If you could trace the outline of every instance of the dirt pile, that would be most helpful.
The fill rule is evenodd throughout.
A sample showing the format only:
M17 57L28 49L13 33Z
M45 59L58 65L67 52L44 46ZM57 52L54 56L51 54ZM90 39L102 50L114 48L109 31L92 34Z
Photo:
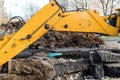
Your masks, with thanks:
M104 44L104 41L101 39L97 37L96 36L95 34L91 33L79 33L65 32L60 32L50 31L43 36L43 37L38 40L32 45L31 46L31 47L36 48L44 48L49 49L58 48L71 47L75 47L86 48L99 47L99 45Z
M89 67L89 64L85 63L86 62L79 60L81 59L76 60L70 59L61 59L63 60L57 59L52 59L48 58L44 60L41 60L41 58L46 57L46 53L45 56L41 56L42 55L41 54L35 54L34 56L36 55L35 60L34 57L29 58L25 59L20 59L12 60L9 62L8 69L8 73L6 76L2 77L2 80L52 80L53 76L54 78L54 80L71 80L71 78L74 80L74 79L79 80L81 75L81 72ZM46 33L46 34L31 45L30 44L30 49L42 49L40 48L47 49L63 48L68 47L73 47L88 48L99 47L99 45L104 44L103 40L99 39L101 38L96 37L96 35L91 33L81 33L63 32L50 31ZM13 32L21 27L21 23L17 22L10 22L8 26L8 24L1 25L4 27L6 27L7 25L6 33Z
M7 24L1 24L1 26L5 27L6 28L7 27L11 29L14 28L18 29L16 28L18 28L22 25L24 25L24 23L20 24L22 23L18 21L16 22L11 22Z
M2 34L0 31L0 35L10 34L13 33L21 28L22 25L23 27L24 23L25 22L16 21L18 22L9 22L6 24L1 24Z

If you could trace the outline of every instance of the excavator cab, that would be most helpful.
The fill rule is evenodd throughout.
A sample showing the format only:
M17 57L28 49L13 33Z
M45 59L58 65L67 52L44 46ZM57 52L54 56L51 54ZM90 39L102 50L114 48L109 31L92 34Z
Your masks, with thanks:
M117 20L116 25L119 29L120 27L120 8L118 8L114 10L118 11Z
M116 27L117 23L118 14L114 13L114 14L109 15L108 20L109 24L115 27ZM113 16L115 17L112 17Z
M114 27L119 28L120 28L120 8L114 10L116 11L116 12L109 15L105 16L102 17L107 23Z
M117 11L117 12L110 15L109 16L108 18L109 24L115 27L116 27L120 28L120 8L114 10Z

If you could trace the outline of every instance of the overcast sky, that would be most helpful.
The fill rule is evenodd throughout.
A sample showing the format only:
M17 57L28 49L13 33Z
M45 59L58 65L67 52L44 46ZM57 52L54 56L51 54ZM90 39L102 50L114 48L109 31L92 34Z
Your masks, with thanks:
M20 16L24 17L24 13L23 15L25 7L29 6L31 4L38 6L40 9L42 7L50 1L48 0L4 0L4 2L7 14L8 13L12 13L13 16Z

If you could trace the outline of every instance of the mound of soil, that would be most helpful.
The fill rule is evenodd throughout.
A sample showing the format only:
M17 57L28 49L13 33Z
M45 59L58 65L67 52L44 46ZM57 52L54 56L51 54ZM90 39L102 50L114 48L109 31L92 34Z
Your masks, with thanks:
M47 33L41 38L31 45L32 48L43 48L47 49L60 48L69 47L73 47L88 48L99 47L99 45L104 44L104 41L101 39L97 37L96 36L95 34L91 33L80 33L66 32L60 32L50 31Z

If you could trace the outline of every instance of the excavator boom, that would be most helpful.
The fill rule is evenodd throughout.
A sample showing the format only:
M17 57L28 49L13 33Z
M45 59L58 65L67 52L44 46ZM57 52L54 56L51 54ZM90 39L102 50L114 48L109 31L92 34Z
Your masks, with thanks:
M51 2L39 11L24 25L19 31L15 33L13 37L5 44L4 45L0 50L0 65L2 65L15 56L26 48L40 37L50 30L52 27L61 17L58 16L58 13L61 13L61 9L60 8L55 2ZM0 42L5 42L3 41L8 39L4 39ZM50 26L47 24L51 24ZM9 37L4 37L7 38Z
M109 35L118 35L119 31L118 33L119 28L117 27L112 26L105 22L105 20L101 17L99 15L96 11L88 10L81 11L69 12L63 12L61 7L60 6L56 1L52 1L35 14L20 30L15 33L14 33L10 35L3 36L0 40L0 65L2 65L15 56L25 49L34 42L41 37L50 30L61 31L79 32L88 32L104 34ZM117 25L118 23L120 27L120 25L118 22Z

